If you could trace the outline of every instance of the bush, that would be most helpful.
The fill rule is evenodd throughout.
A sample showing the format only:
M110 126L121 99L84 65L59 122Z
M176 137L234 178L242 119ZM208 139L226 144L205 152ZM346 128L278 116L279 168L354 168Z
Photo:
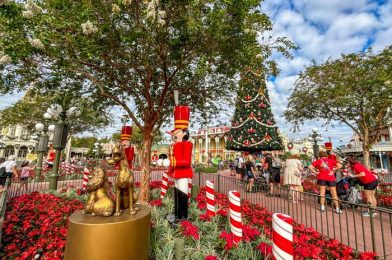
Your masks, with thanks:
M195 172L208 173L217 173L218 169L218 167L211 166L213 167L197 167L195 168Z

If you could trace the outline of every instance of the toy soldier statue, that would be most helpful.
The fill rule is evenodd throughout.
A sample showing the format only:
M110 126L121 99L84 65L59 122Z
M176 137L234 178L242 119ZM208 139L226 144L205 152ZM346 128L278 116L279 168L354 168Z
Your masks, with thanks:
M323 145L325 145L325 148L328 155L328 159L330 159L336 161L337 159L336 154L335 156L332 152L333 147L332 142L327 142Z
M135 147L131 146L131 142L130 142L132 134L132 126L129 126L125 125L122 127L121 138L121 143L124 149L124 151L128 161L129 168L132 169L132 165L134 157L134 148Z
M174 203L175 201L174 217L169 215L168 219L172 224L176 224L179 220L188 219L188 178L192 178L193 174L191 166L191 161L193 145L189 140L189 130L188 130L190 115L190 108L187 106L177 106L176 104L174 111L174 122L175 128L168 132L171 136L173 143L170 147L170 151L169 160L165 159L164 166L170 166L167 174L174 179L175 186L174 189Z

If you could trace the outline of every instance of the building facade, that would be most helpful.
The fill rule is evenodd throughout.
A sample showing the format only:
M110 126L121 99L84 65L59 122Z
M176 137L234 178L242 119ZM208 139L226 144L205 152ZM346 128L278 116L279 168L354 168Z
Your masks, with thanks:
M15 156L17 161L25 160L27 155L34 153L36 142L31 136L27 129L22 125L13 125L0 128L0 157L7 157L11 155Z
M379 131L381 131L380 136L377 142L373 144L370 150L370 166L376 169L380 170L384 170L384 172L392 173L392 127L384 128ZM363 150L362 147L362 143L360 139L357 135L353 135L353 137L348 144L340 146L340 151L344 154L348 155L353 154L362 160L362 154Z

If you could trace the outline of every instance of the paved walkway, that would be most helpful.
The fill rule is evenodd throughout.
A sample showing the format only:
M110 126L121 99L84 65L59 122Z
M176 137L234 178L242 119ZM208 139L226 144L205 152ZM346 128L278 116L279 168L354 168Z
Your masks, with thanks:
M376 217L371 219L362 216L361 211L366 210L359 207L355 209L351 208L344 210L343 214L338 214L334 213L332 207L328 205L326 213L319 210L318 197L313 195L308 195L304 196L304 200L297 204L293 204L289 199L287 190L282 190L281 197L266 197L266 192L247 193L244 184L238 184L235 178L230 176L229 171L224 171L219 174L221 177L216 174L201 174L200 178L201 186L205 186L205 180L210 179L214 179L216 187L216 191L224 193L234 189L240 191L241 197L255 203L263 205L272 212L278 212L290 215L299 223L301 223L308 227L313 227L314 229L328 237L336 239L360 251L375 251L380 256L385 256L385 259L392 259L392 213L381 209ZM198 174L194 178L194 183L198 183L199 179ZM372 236L374 236L374 243L372 243ZM372 224L374 232L372 233Z

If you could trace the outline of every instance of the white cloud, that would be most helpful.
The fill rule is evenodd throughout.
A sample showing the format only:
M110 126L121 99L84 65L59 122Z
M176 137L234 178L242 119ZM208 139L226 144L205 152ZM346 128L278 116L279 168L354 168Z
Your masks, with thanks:
M269 15L274 25L274 30L270 33L274 36L286 36L297 44L300 49L295 52L293 60L288 60L278 55L273 55L281 70L281 74L267 85L270 93L272 108L280 128L288 133L291 127L281 116L286 108L291 91L298 73L313 60L319 63L324 61L330 57L337 58L343 53L349 53L361 51L373 42L371 46L378 50L383 49L388 45L392 44L392 0L385 3L378 3L374 1L360 0L308 0L282 1L268 0L262 3L262 10ZM351 129L344 125L335 124L334 128L329 127L326 133L322 130L327 128L322 126L319 119L315 122L306 122L299 133L289 133L291 137L306 136L310 133L312 127L318 127L325 137L331 137L334 142L343 139L347 140L352 134Z

